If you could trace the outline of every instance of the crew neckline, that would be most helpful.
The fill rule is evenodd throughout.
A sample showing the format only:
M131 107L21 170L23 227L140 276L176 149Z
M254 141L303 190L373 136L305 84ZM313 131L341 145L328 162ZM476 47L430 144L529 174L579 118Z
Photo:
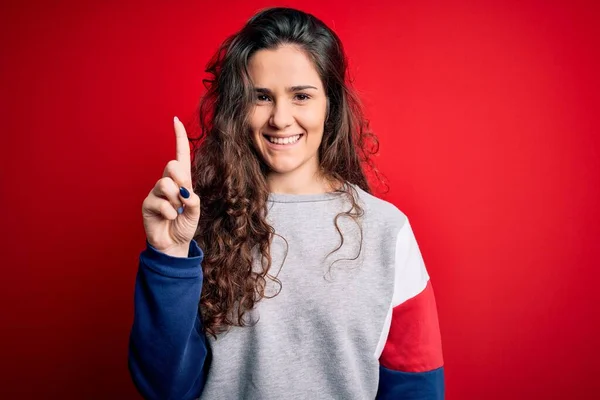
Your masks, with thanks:
M273 193L269 193L268 201L275 203L292 203L313 202L328 201L336 199L345 194L346 192L342 190L336 191L310 194L293 194ZM347 188L352 185L347 183L343 186Z
M276 203L292 203L313 202L326 201L335 199L344 193L342 192L323 192L325 193L305 194L291 194L273 193L269 193L268 201Z

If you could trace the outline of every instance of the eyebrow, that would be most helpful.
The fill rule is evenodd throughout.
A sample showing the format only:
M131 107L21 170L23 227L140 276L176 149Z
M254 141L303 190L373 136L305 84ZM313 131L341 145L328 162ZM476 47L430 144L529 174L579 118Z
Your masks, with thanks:
M294 86L286 88L287 93L288 92L295 92L310 89L319 90L315 87L310 85L300 85L298 86ZM253 90L258 93L272 94L272 91L267 88L257 87Z

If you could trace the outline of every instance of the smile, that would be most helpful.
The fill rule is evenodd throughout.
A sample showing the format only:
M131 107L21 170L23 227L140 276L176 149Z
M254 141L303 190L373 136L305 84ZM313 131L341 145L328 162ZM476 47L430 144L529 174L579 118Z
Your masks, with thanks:
M263 135L269 142L273 144L286 146L287 145L292 145L298 142L299 140L303 135L304 134L299 134L297 135L296 135L284 138L270 136L268 135Z

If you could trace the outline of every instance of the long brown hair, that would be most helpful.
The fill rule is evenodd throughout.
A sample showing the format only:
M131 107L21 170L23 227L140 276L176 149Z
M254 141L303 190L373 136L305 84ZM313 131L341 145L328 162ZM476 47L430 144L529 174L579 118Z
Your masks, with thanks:
M231 326L245 326L243 315L265 297L264 289L268 277L271 264L270 243L275 232L266 219L269 192L266 180L267 168L255 150L251 140L248 118L254 97L247 66L252 54L263 49L273 49L286 43L298 46L311 59L323 83L328 100L328 110L319 157L320 167L324 176L333 182L350 183L370 192L363 166L374 168L370 156L377 151L377 140L369 130L358 100L348 83L347 60L339 37L321 21L312 15L291 8L269 8L254 15L239 32L226 39L207 66L211 78L204 81L207 91L201 100L199 114L201 133L195 150L193 175L194 189L201 199L201 216L197 233L195 238L204 252L203 270L204 278L200 305L205 331L214 337ZM344 185L339 189L347 194L352 204L351 210L341 213L356 219L363 214L352 187ZM253 261L258 254L262 271L257 272Z

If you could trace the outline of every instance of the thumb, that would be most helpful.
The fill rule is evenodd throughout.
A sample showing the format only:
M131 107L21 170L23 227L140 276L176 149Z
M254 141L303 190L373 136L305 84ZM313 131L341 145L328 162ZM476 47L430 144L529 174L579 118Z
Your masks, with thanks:
M179 196L183 204L183 206L178 209L178 214L186 214L187 217L196 217L196 219L199 214L200 206L200 198L191 190L181 185Z

